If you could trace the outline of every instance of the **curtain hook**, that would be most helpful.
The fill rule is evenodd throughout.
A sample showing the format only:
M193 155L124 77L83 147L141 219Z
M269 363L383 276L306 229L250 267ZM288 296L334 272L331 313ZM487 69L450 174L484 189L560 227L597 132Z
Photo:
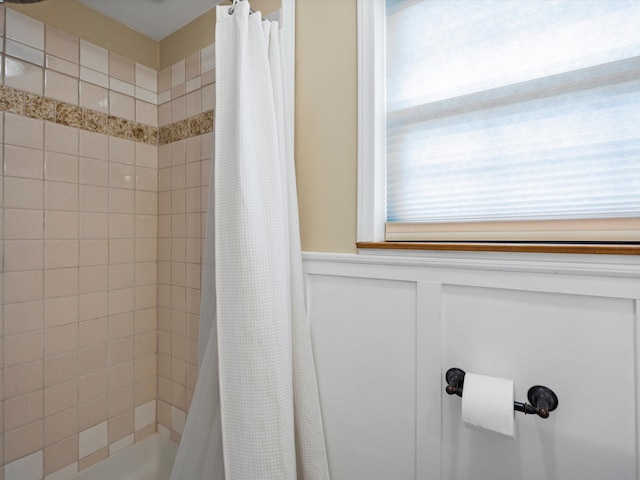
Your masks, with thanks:
M234 12L236 6L239 2L241 0L233 0L232 5L229 9L228 11L229 15L232 15Z

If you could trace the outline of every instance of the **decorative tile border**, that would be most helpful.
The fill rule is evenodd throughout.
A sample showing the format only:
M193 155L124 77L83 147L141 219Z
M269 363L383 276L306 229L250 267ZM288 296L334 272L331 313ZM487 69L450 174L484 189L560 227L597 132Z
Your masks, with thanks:
M162 145L186 139L195 136L207 133L212 132L214 126L213 111L211 110L191 117L160 128L159 139L159 144Z
M64 102L25 92L5 86L0 86L0 112L14 113L36 119L40 119L97 133L102 133L142 143L157 145L159 136L159 128L108 115L104 113L81 107Z
M67 103L22 91L5 86L0 86L0 112L14 113L32 118L44 120L96 133L101 133L120 138L153 145L163 145L207 133L212 132L214 127L213 110L207 111L183 120L159 128L146 125Z

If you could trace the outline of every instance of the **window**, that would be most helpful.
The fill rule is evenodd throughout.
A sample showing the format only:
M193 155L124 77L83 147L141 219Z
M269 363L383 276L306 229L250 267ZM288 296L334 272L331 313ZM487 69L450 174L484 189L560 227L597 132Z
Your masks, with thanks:
M364 0L359 3L360 69L360 177L359 240L522 241L640 241L640 2L631 0Z

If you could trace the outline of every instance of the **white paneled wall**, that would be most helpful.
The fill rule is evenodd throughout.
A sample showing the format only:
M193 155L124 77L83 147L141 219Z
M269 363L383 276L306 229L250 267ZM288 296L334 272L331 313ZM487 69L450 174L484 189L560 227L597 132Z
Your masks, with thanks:
M307 297L332 476L333 480L541 479L638 479L638 300L640 296L640 261L635 257L523 254L424 254L418 257L305 253ZM515 380L516 399L525 403L528 387L539 384L550 386L559 397L559 408L546 419L516 414L516 440L466 428L461 420L460 398L444 394L444 374L449 367Z

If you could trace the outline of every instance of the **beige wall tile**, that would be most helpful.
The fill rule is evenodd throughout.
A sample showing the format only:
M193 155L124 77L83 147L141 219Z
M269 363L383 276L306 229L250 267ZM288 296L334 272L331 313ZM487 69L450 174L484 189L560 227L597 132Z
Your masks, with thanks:
M42 239L44 234L43 221L43 212L40 210L25 210L4 208L4 238L21 240L30 239Z
M158 401L156 406L157 410L157 420L159 424L163 425L168 428L171 428L171 409L170 405L162 401Z
M198 373L196 364L192 364L186 363L186 370L185 383L186 387L190 388L194 390L197 380ZM196 355L197 351L196 349ZM197 354L196 358L197 359Z
M128 289L115 290L109 291L109 315L118 315L123 313L132 312L134 309L134 288L126 288Z
M51 210L56 210L77 211L79 206L78 185L70 183L56 182L47 181L45 184L45 208ZM77 237L77 225L75 232Z
M6 336L4 340L4 366L10 367L40 359L43 357L43 332L38 331L16 335Z
M171 382L171 404L181 410L186 411L186 391L184 386L176 382Z
M185 385L186 375L186 365L184 361L180 359L174 357L172 359L171 374L171 378L173 382L177 382L181 385Z
M104 160L108 160L108 141L109 137L107 135L80 130L79 135L79 155L82 157Z
M73 408L57 414L49 416L44 419L44 443L46 447L67 438L77 435L78 429L78 407L73 407ZM75 441L77 442L77 437Z
M81 405L101 397L107 394L108 380L106 369L83 376L81 376L78 381L79 397L79 401Z
M110 188L109 191L109 212L117 214L131 214L135 213L135 193L132 189Z
M56 240L65 239L69 240L78 238L78 228L79 220L77 212L55 211L45 211L45 239L48 240L54 239ZM75 186L77 192L77 186Z
M105 265L109 263L109 249L110 243L107 239L103 240L84 239L79 241L80 245L79 262L80 267Z
M79 196L80 198L79 203L80 211L95 212L109 212L109 189L104 187L90 186L80 185L79 190Z
M109 317L109 340L115 340L132 336L134 333L134 317L133 312L125 313Z
M80 42L80 63L81 65L91 69L105 74L109 74L109 58L108 60L109 53L106 49L81 39Z
M109 101L110 115L128 120L135 121L136 114L135 105L135 99L131 96L125 95L121 93L111 90L109 94Z
M46 150L48 152L56 152L76 156L78 155L79 135L79 130L75 128L57 124L50 122L45 122L44 127L44 138ZM33 148L42 148L42 145L36 146Z
M108 214L104 213L86 212L82 212L79 216L79 234L81 239L105 239L109 237L108 224Z
M44 409L45 417L70 409L78 404L78 391L77 380L74 380L64 383L52 386L45 389L45 407Z
M147 426L135 432L135 441L138 442L148 437L154 433L156 432L156 428L155 421L154 423Z
M43 381L43 363L41 360L33 362L12 367L5 367L4 372L4 399L11 398L42 389Z
M29 332L42 329L44 325L43 316L43 302L39 299L39 301L11 304L4 305L4 335L11 335Z
M108 363L108 350L106 344L99 344L99 345L80 350L79 355L79 375L85 375L106 370Z
M103 395L85 403L81 403L78 409L78 429L81 431L107 420L108 416L108 411L107 396Z
M41 420L28 425L4 433L4 447L5 445L4 460L5 464L35 452L42 449L43 445L43 421Z
M45 269L69 268L78 266L78 240L45 240Z
M154 216L158 214L158 196L155 192L135 191L135 213L140 214L150 215L154 215Z
M59 327L49 328L45 331L45 357L50 357L70 353L77 355L76 351L78 348L78 324L76 323L71 324ZM45 367L45 377L47 374L47 368L50 366L51 362L47 361ZM75 376L76 370L76 365L69 365L69 368L72 368Z
M45 388L78 378L78 355L77 351L73 351L73 352L53 357L46 358L44 363L45 373L44 371Z
M134 167L126 164L110 163L109 166L109 186L115 188L130 189L134 189L135 172Z
M135 333L138 334L151 331L157 329L157 308L142 310L135 312Z
M81 322L79 324L79 348L82 349L104 343L106 343L108 334L108 318L98 318Z
M186 348L186 361L188 365L192 365L197 366L198 362L198 343L197 339L185 338ZM191 385L195 387L195 384Z
M78 322L78 296L70 296L68 297L63 297L48 299L45 300L44 318L45 322L45 328L49 328L69 324L74 324Z
M109 137L109 158L110 162L115 162L133 165L135 162L135 142L130 140L123 139L115 137Z
M157 352L158 338L158 332L154 330L142 333L135 335L135 354L136 358L142 357L150 354L154 354Z
M148 239L136 239L135 246L136 262L152 262L156 261L158 257L157 250L157 242L153 239Z
M6 144L4 154L4 176L10 176L37 179L43 179L44 169L43 151L38 149L29 148L7 145Z
M78 434L46 447L44 451L44 470L45 476L59 470L78 461L79 452L78 451Z
M135 62L109 51L109 74L118 79L135 85Z
M88 82L81 81L79 86L80 90L80 101L79 103L82 107L107 114L109 113L108 89L98 86Z
M4 401L4 427L7 431L27 425L42 419L43 409L43 391L39 390L22 396L9 399Z
M47 69L45 72L45 96L51 98L65 102L74 105L78 105L78 79L52 70Z
M79 320L82 322L88 320L102 318L108 315L108 292L97 292L95 293L80 295L79 300Z
M79 165L77 156L47 151L45 154L45 179L52 181L56 181L77 183L79 178Z
M167 352L167 354L163 354L163 352L159 352L158 357L157 355L158 375L159 375L168 379L171 377L171 361L170 352Z
M139 406L151 401L155 400L157 397L157 376L152 376L138 382L136 382L135 389L135 405Z
M109 264L128 263L134 263L134 239L114 239L109 241Z
M172 404L171 385L171 381L165 377L159 376L157 379L157 389L158 399L163 401L169 404Z
M202 112L201 102L202 104L201 94L200 90L197 90L187 94L185 100L185 115L187 119ZM197 136L193 138L198 138Z
M46 47L46 52L57 56L71 62L78 64L79 62L79 38L74 36L50 26L51 25L45 25Z
M129 386L115 391L110 391L108 396L109 408L109 416L112 417L119 415L128 411L133 411L134 407L134 386Z
M4 126L5 131L4 142L10 145L14 145L36 149L42 149L44 145L44 121L7 113L5 116Z
M100 265L98 266L92 266L80 267L79 272L79 293L83 294L88 293L103 292L108 290L109 273L107 265Z
M109 342L109 365L113 366L130 361L134 359L134 337L127 337L127 338L115 340Z
M155 285L157 281L157 264L153 261L148 262L136 262L135 267L135 283L137 286L146 285Z
M109 165L107 161L86 157L80 157L80 183L87 185L94 185L104 187L109 186Z
M148 286L135 287L135 306L136 310L142 310L152 308L156 306L157 302L157 289L155 285L148 285Z
M4 182L4 206L9 208L32 209L43 209L44 190L42 181L28 179L9 177L5 177Z
M44 23L14 10L7 9L6 16L7 23L5 32L7 37L40 50L44 50Z
M44 267L43 241L39 240L6 240L4 243L4 251L5 259L4 270L7 272L15 271L40 270Z
M118 390L125 387L130 386L134 384L134 361L127 362L108 368L109 388L110 391Z
M86 470L86 469L107 458L108 458L109 452L108 447L104 447L96 452L89 455L79 460L78 465L78 470L81 471Z
M146 379L150 377L154 377L157 373L157 357L154 352L154 354L145 355L140 357L137 357L135 361L135 381L138 382L142 380Z
M135 120L140 123L151 126L156 127L158 126L158 107L150 103L136 99L135 104L136 117Z
M25 91L39 95L43 95L43 68L34 65L11 57L4 57L5 77L5 85L12 88Z
M109 214L109 237L114 239L123 238L134 238L135 232L135 219L133 215L119 214Z
M109 440L109 444L111 444L134 433L134 410L129 410L122 414L109 419L108 427L109 431L108 434Z
M70 62L53 55L47 53L45 61L47 70L48 69L54 70L77 79L79 76L79 67L77 63Z
M134 286L134 263L129 263L127 264L118 264L109 266L109 289L112 290L130 288Z
M156 169L152 168L140 167L136 167L135 171L136 189L145 191L158 192L158 173Z
M52 298L56 297L78 295L78 268L68 268L64 269L45 270L44 274L45 286L45 298Z

